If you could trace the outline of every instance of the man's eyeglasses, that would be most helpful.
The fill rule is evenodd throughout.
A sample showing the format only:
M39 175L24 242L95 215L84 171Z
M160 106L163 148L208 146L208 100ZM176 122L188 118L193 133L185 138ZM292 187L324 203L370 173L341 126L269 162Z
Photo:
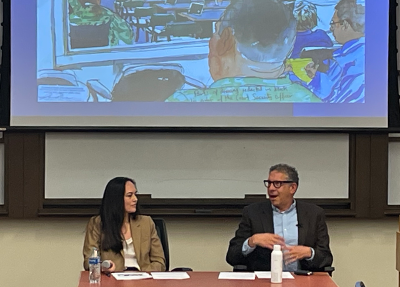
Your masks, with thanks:
M288 183L294 183L294 181L276 181L264 180L264 183L265 187L270 188L271 184L276 188L280 188L283 184Z
M331 20L329 24L330 24L331 28L332 27L336 24L343 24L343 20L337 21L335 21Z

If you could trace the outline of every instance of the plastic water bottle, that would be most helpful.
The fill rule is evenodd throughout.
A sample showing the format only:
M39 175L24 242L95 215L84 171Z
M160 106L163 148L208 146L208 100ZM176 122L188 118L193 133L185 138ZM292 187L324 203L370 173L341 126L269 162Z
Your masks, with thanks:
M98 252L97 248L93 248L92 251L92 253L89 259L89 282L92 283L98 284L100 283L101 275L101 268L99 252Z
M280 245L274 245L273 252L272 250L271 257L271 283L282 283L282 272L283 260L283 256Z

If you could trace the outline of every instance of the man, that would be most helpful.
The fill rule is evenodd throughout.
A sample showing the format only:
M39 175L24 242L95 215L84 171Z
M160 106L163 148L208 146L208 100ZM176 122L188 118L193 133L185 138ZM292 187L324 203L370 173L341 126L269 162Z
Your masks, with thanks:
M120 44L120 40L127 44L132 44L134 33L132 29L129 24L118 15L112 11L100 5L102 0L68 0L70 7L69 16L69 20L71 24L79 26L90 25L99 25L103 24L110 23L109 33L108 37L110 46L115 46Z
M317 71L319 65L309 64L306 68L307 73L312 80L307 86L312 91L321 99L325 102L332 103L361 103L365 102L365 41L364 33L365 29L365 7L356 3L356 0L341 0L335 7L335 11L331 21L331 30L337 42L344 45L341 48L333 52L333 59L323 62L329 66L328 70L324 73Z
M227 262L232 265L246 265L249 271L272 270L270 261L273 245L277 244L282 246L284 258L284 271L306 270L317 271L332 264L333 258L329 246L329 238L323 210L316 205L294 200L294 195L297 190L299 181L298 174L295 168L285 164L278 164L270 168L268 180L263 181L267 187L269 201L252 204L244 208L242 219L234 237L230 242L226 258Z
M294 9L293 14L297 21L297 33L291 58L299 58L304 47L332 47L333 45L332 41L324 30L318 29L313 30L317 25L318 20L317 9L315 4L310 3L306 1L296 1L294 5Z
M166 101L201 102L322 102L306 88L297 83L293 83L285 72L285 60L291 55L296 35L296 21L290 8L279 0L237 0L231 2L215 26L215 32L209 42L209 70L214 82L208 89L179 90Z

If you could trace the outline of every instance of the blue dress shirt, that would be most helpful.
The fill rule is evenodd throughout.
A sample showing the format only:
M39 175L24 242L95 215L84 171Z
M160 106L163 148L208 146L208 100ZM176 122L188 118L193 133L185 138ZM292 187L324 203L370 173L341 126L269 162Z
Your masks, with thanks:
M316 72L315 76L307 86L314 94L327 103L365 103L365 37L361 37L361 38L348 41L341 48L334 51L333 54L333 59L328 59L323 62L329 66L329 68L326 73Z
M282 212L279 209L272 205L273 215L274 229L274 233L284 238L285 245L292 246L298 246L298 223L297 216L296 201L294 200L293 204L286 210ZM294 271L298 270L298 261L296 261L286 265L283 261L283 271ZM244 243L242 247L242 254L246 255L250 254L255 248L250 247L248 244L248 238ZM311 247L312 256L306 260L312 260L314 256L314 251Z

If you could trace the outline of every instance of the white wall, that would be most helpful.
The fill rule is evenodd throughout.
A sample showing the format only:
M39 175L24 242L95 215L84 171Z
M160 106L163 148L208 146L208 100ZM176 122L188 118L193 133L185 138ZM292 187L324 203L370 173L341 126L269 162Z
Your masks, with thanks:
M1 219L0 224L0 262L1 286L8 287L28 286L33 287L70 287L77 286L80 272L82 268L82 248L85 226L88 219L63 219L17 220ZM367 287L397 287L397 272L395 268L395 234L398 229L398 218L392 218L388 220L327 219L335 268L333 279L339 287L353 287L356 280L363 280ZM240 218L216 219L166 219L168 232L171 258L171 267L177 267L188 266L197 271L230 271L231 267L224 261L229 241L236 230Z

